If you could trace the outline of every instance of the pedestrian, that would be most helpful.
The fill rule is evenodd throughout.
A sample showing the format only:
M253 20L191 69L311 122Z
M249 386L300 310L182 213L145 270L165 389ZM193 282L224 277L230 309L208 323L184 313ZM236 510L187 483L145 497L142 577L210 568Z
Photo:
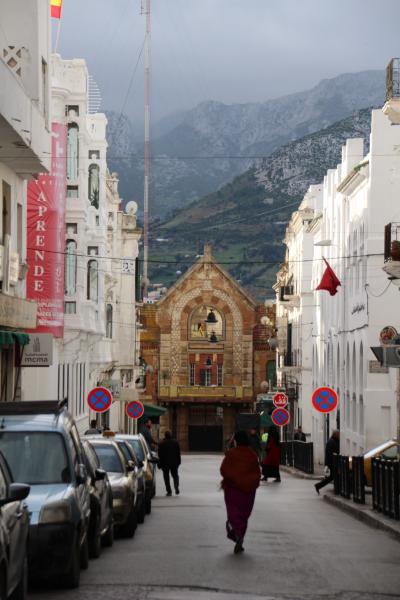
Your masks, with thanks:
M314 486L319 496L321 489L333 481L333 458L334 454L339 454L340 450L340 434L339 430L334 430L331 435L326 445L325 452L325 465L327 473L325 477Z
M260 469L258 460L254 452L249 446L249 439L246 431L237 431L235 435L235 447L228 450L220 468L220 472L223 478L221 485L224 492L227 515L226 527L228 539L235 541L234 553L237 554L244 551L243 542L249 518L253 508L256 493L260 480Z
M96 419L92 419L90 422L90 427L89 429L85 431L85 435L96 435L101 433L100 429L97 427L97 423Z
M250 448L252 448L257 455L258 459L260 459L261 447L261 442L260 437L256 429L255 428L251 428L249 435L249 444Z
M173 480L176 495L180 495L179 482L179 477L178 470L181 463L181 456L180 447L178 441L172 438L172 435L170 431L166 431L164 435L164 439L160 442L158 450L159 461L158 465L161 470L162 468L167 497L172 495L170 480L170 473Z
M267 481L268 479L273 477L275 482L281 482L279 467L280 465L281 452L279 434L279 430L274 426L270 426L268 434L268 439L266 449L266 454L262 465L263 481Z
M157 441L153 439L152 432L152 420L149 418L147 418L142 425L140 429L140 433L142 434L146 441L148 445L150 450L155 450L157 446Z
M294 440L299 441L306 442L306 436L304 432L302 430L302 426L299 426L294 436Z

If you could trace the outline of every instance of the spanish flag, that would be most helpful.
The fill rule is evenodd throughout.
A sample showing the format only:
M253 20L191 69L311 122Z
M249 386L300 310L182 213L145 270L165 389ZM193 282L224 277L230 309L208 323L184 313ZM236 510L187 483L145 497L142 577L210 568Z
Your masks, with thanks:
M62 0L50 0L51 6L51 17L59 19L61 18L62 4Z

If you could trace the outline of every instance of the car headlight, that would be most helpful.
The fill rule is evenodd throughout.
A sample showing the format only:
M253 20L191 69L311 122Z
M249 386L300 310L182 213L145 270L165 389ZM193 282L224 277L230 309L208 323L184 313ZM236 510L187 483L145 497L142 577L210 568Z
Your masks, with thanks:
M67 522L71 520L71 507L69 503L56 503L52 504L46 505L40 510L39 523L43 524L60 523Z

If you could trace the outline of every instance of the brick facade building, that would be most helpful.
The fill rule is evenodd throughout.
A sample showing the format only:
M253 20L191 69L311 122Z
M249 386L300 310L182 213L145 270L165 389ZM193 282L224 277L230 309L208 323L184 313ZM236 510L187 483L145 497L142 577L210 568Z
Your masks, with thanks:
M154 305L144 307L142 312L144 326L141 345L141 355L146 364L152 366L146 377L146 400L165 406L169 411L160 419L161 430L170 429L179 441L183 450L203 451L222 450L224 442L235 430L235 417L237 412L251 412L262 381L267 379L267 361L275 357L267 345L268 331L259 319L267 313L265 307L258 307L241 286L213 259L210 246L206 246L204 254L169 290L165 296ZM255 349L258 357L255 363Z

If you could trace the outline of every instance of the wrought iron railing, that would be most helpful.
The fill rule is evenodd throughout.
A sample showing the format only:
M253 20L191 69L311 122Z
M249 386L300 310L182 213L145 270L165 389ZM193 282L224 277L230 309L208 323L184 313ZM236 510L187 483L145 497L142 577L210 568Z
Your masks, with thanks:
M314 474L314 463L313 442L304 442L297 440L290 440L281 443L281 464L299 469L301 471L310 474Z
M400 261L400 222L393 222L385 225L384 236L384 258L385 262L392 261Z
M372 500L374 509L394 519L400 520L400 486L399 482L400 476L400 461L396 460L386 460L377 458L372 460Z

